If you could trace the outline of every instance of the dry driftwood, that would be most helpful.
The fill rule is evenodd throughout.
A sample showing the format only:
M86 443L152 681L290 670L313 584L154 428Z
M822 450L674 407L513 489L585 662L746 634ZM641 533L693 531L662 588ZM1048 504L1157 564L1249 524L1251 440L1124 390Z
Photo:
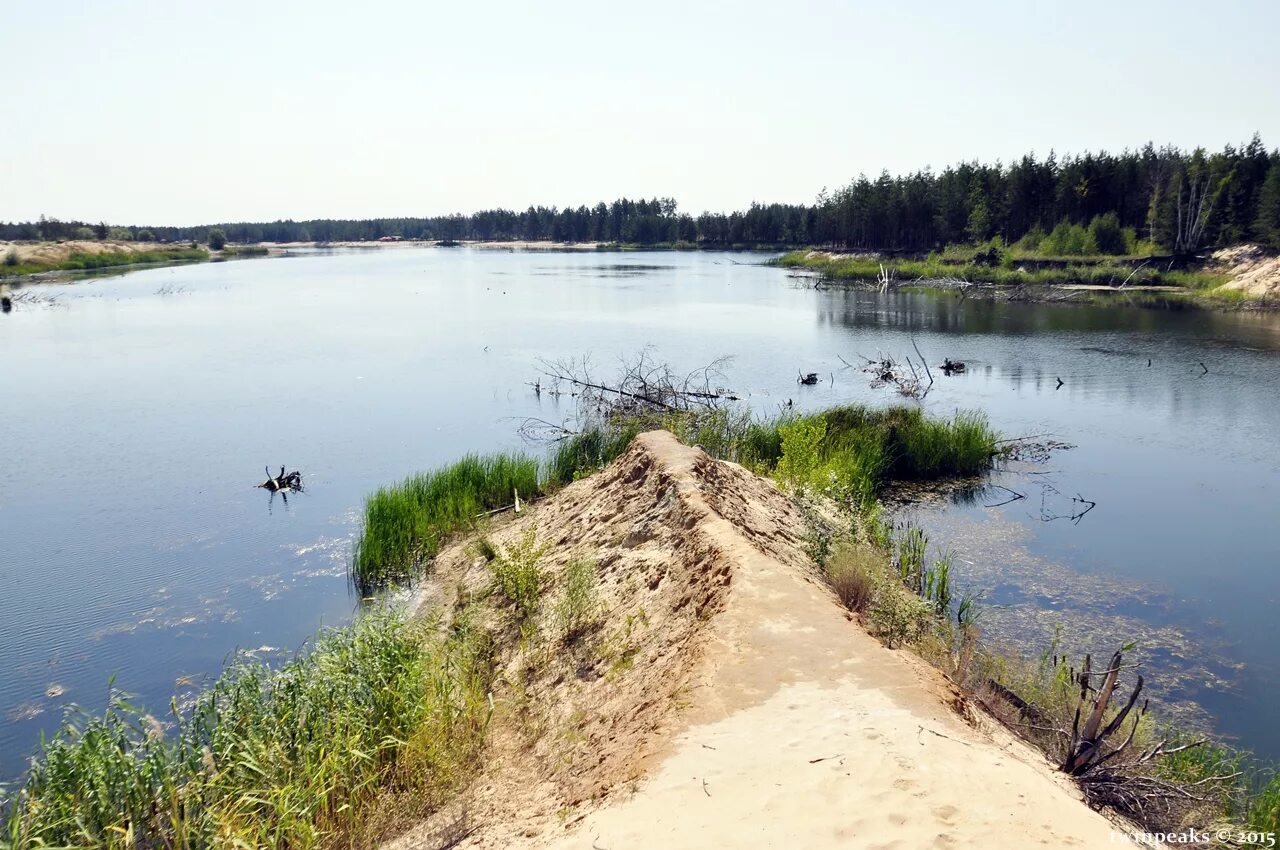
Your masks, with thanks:
M864 362L862 371L872 376L871 387L894 386L902 396L918 399L923 399L933 387L934 378L926 360L913 339L912 343L919 360L918 364L908 355L901 362L889 355L879 353L875 359L860 355ZM849 368L855 366L837 354L839 360Z
M1143 688L1144 678L1140 675L1124 707L1104 726L1103 722L1116 688L1121 667L1122 653L1118 650L1112 657L1110 665L1102 674L1101 688L1094 689L1090 655L1086 655L1083 667L1078 679L1081 690L1075 714L1066 758L1061 766L1062 770L1074 776L1082 775L1117 756L1131 745L1139 723L1147 708L1146 700L1134 720L1128 735L1120 745L1105 752L1106 741L1118 731L1132 711ZM1080 724L1082 714L1091 698L1083 728Z

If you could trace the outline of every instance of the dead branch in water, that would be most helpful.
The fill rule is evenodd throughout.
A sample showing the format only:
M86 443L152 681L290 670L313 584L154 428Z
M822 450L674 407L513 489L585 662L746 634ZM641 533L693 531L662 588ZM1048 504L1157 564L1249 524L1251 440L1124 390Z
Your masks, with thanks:
M273 476L268 468L264 467L267 477L265 481L257 486L273 493L278 492L303 492L301 473L297 470L286 473L285 468L282 464L279 475Z
M927 363L916 346L917 355L921 357L919 369L909 355L901 363L889 355L879 354L877 358L871 358L861 355L865 362L861 370L872 376L871 387L876 388L890 385L895 387L900 394L909 398L924 399L933 386L934 380ZM841 357L841 361L847 366L851 365Z
M539 361L543 374L530 385L539 397L545 393L554 398L567 395L576 400L576 428L565 422L559 424L536 418L525 418L519 429L522 436L531 441L555 442L577 435L592 425L628 417L677 413L705 413L721 409L741 398L720 384L723 379L722 368L730 361L728 357L718 358L702 368L686 373L678 372L666 363L655 360L647 348L630 359L621 359L616 377L598 378L589 357Z
M721 368L728 362L728 358L719 358L706 366L683 375L675 372L669 364L655 361L648 351L643 351L632 360L622 362L618 377L610 382L595 378L588 358L553 361L542 360L543 375L550 380L553 392L558 390L560 383L573 387L581 405L593 408L599 414L646 412L651 413L709 410L739 399L731 391L713 384L714 380L723 378Z

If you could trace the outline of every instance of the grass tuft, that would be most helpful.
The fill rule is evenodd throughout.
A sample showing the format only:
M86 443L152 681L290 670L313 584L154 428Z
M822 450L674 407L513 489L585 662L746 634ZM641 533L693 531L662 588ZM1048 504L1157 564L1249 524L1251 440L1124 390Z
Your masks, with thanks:
M876 589L876 577L880 570L880 555L873 548L851 541L843 541L834 547L825 566L827 580L841 602L849 610L860 613L865 612L873 601Z
M596 624L599 615L599 599L598 595L599 569L596 561L585 558L577 558L569 563L564 570L563 590L555 608L555 618L557 629L567 644L575 640Z

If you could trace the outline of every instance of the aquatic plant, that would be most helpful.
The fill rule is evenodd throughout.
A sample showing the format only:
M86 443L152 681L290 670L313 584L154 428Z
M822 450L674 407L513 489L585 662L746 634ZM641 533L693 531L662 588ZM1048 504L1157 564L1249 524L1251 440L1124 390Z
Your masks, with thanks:
M714 457L735 461L794 486L815 488L841 500L861 506L893 480L921 480L979 474L989 469L997 451L997 436L982 413L961 411L949 419L929 418L917 407L902 406L877 409L850 404L807 415L787 414L763 421L726 410L620 417L589 427L556 443L548 462L547 481L561 485L603 467L620 455L638 432L663 427L690 445L699 445Z
M465 782L477 763L489 715L487 696L492 669L490 639L462 614L444 631L385 610L367 613L350 626L321 633L313 646L274 671L260 661L238 658L186 710L174 703L167 723L144 713L116 690L101 717L71 712L58 732L42 744L19 794L5 803L0 842L12 850L49 846L87 848L337 847L370 845L381 823L395 817L388 804L421 813L436 807Z
M353 551L352 578L362 593L391 582L411 578L419 564L433 556L444 539L475 522L482 513L513 504L518 492L527 498L537 495L539 484L539 465L536 458L520 454L467 455L462 460L433 472L414 475L397 484L380 489L366 499L362 532Z
M1272 833L1280 833L1280 774L1272 769L1270 778L1250 801L1247 813L1247 824L1251 829Z

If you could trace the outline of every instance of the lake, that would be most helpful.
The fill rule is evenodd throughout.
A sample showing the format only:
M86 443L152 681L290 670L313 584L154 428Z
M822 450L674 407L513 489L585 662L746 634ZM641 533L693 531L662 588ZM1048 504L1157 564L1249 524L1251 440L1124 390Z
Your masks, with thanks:
M1153 708L1166 704L1271 757L1280 757L1280 729L1267 714L1280 700L1280 656L1274 624L1280 598L1280 496L1280 316L1074 304L993 303L933 294L814 291L747 253L532 253L471 249L384 248L145 270L113 278L31 288L53 302L22 302L0 321L0 581L11 589L0 617L0 776L13 776L70 702L100 712L111 681L159 712L214 673L236 649L272 658L301 646L320 627L347 622L358 606L345 573L363 497L375 487L475 451L524 447L516 431L522 418L565 419L571 404L531 391L541 359L590 355L602 372L643 348L687 371L729 354L723 382L761 413L854 401L887 405L903 401L843 362L884 353L964 360L968 371L937 380L924 405L936 414L981 407L1007 436L1047 435L1072 446L1039 463L1012 463L992 479L1004 487L932 500L904 511L954 554L958 585L986 593L983 626L989 639L1039 654L1059 633L1063 646L1103 654L1133 640L1152 680ZM267 466L302 470L307 492L283 499L256 488ZM820 373L818 386L798 386L799 371Z

